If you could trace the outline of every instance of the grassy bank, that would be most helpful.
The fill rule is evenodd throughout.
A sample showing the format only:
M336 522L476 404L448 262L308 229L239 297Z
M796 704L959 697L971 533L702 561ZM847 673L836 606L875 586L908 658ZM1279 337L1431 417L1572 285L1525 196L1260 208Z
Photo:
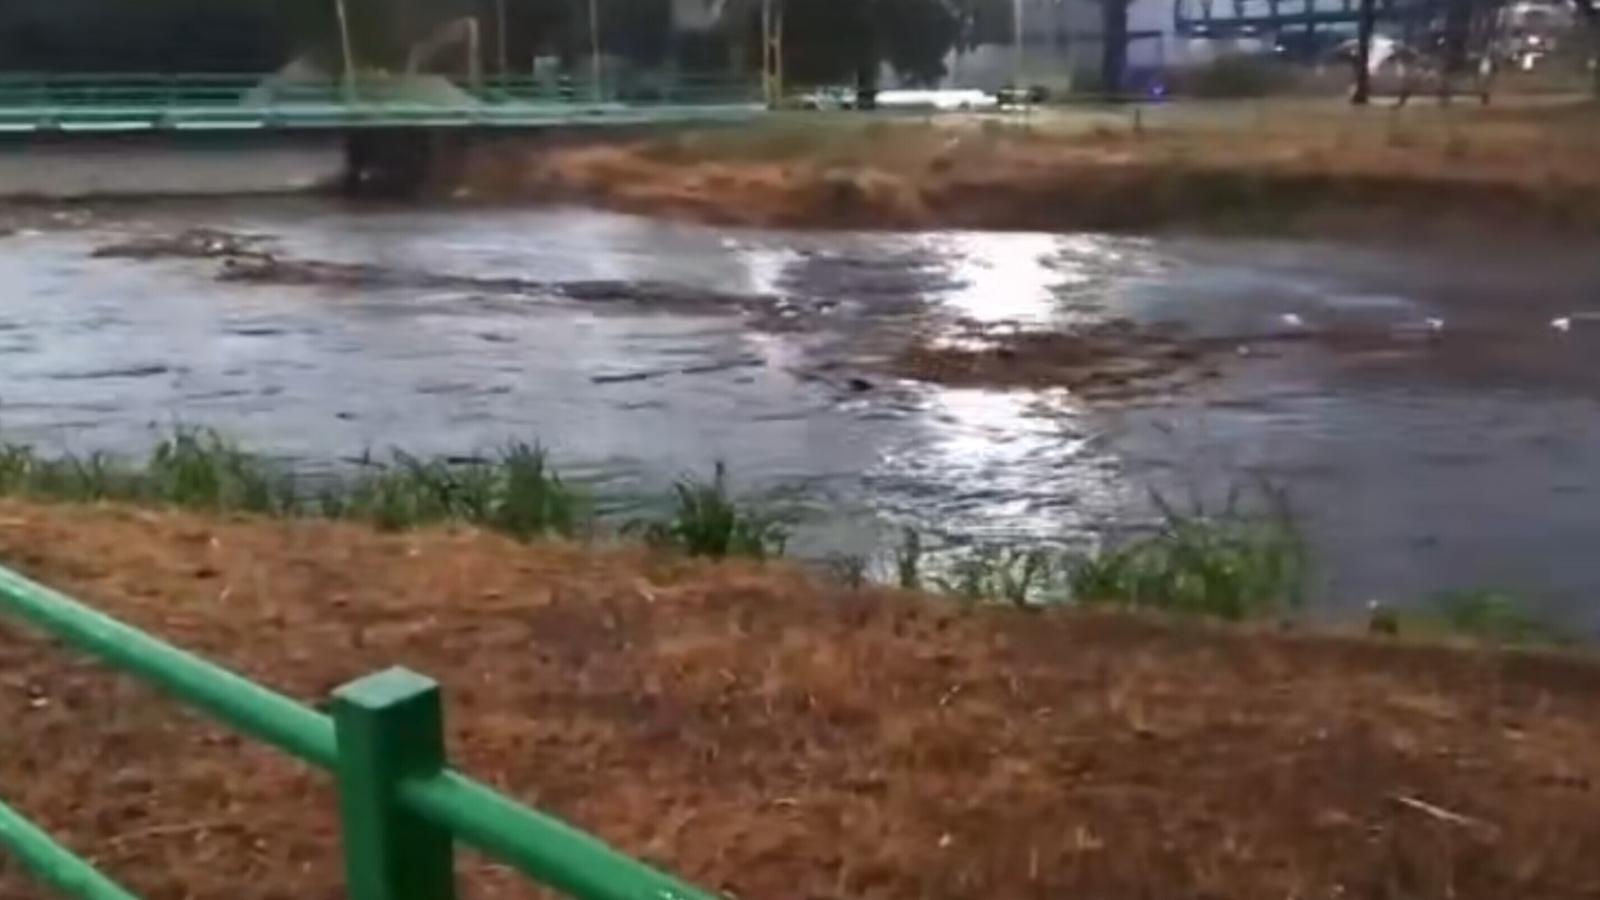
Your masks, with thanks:
M754 126L600 144L496 144L483 149L449 190L470 198L514 197L598 203L636 212L759 226L1041 229L1093 228L1130 229L1185 225L1279 231L1286 227L1369 229L1389 224L1507 224L1589 231L1600 225L1600 176L1591 162L1600 145L1600 113L1592 104L1376 108L1359 110L1320 101L1263 101L1041 111L1032 117L948 116L927 120L799 113Z
M952 604L886 589L847 590L780 563L697 562L637 545L514 540L470 528L384 533L361 523L233 517L101 504L0 503L0 560L309 702L355 675L400 662L447 684L453 758L518 796L593 829L623 847L736 897L1230 897L1578 898L1598 884L1600 668L1580 660L1233 629L1178 627L1129 615ZM324 780L24 631L6 625L0 712L9 724L0 773L4 797L145 896L227 900L342 897L333 796ZM528 896L502 869L469 861L463 879L474 898ZM10 867L0 874L0 896L39 895Z
M782 513L736 495L723 464L715 464L709 477L686 476L646 515L610 520L596 516L597 500L585 487L565 480L538 444L514 443L472 459L423 459L397 450L384 460L368 456L348 474L313 481L208 429L179 429L157 443L143 461L105 454L46 456L24 445L0 445L0 496L47 502L121 504L278 518L353 522L385 531L406 531L440 525L467 525L527 543L542 538L631 541L690 558L767 560L785 555L789 533ZM1155 493L1156 525L1105 544L1096 553L1072 553L1047 545L982 546L957 552L934 552L920 532L907 528L893 547L828 560L821 570L848 589L876 584L952 597L965 605L1001 603L1023 609L1062 606L1125 610L1232 621L1290 621L1307 593L1314 563L1285 489L1258 480L1210 510L1195 499L1183 507ZM1455 637L1498 643L1562 643L1566 636L1534 616L1515 594L1479 591L1448 594L1400 611L1374 607L1367 627L1380 634Z

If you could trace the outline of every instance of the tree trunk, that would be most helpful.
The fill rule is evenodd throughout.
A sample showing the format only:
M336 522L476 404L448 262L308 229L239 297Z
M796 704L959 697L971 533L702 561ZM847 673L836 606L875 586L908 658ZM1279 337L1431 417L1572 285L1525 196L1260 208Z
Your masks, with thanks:
M1120 93L1126 67L1128 40L1128 0L1102 0L1102 39L1103 43L1101 72L1102 90L1108 97L1115 97Z
M1587 32L1589 37L1590 49L1591 78L1592 82L1591 86L1593 98L1600 101L1600 13L1591 8L1586 17Z
M1468 35L1471 22L1471 0L1446 0L1440 85L1440 103L1447 106L1451 101L1457 78L1466 67Z
M1371 54L1376 18L1375 0L1360 0L1358 27L1358 44L1355 65L1355 82L1351 100L1352 104L1360 106L1368 104L1370 100L1371 82Z
M1574 4L1587 34L1589 46L1589 63L1591 67L1591 88L1594 99L1600 100L1600 8L1596 4L1596 0L1574 0Z

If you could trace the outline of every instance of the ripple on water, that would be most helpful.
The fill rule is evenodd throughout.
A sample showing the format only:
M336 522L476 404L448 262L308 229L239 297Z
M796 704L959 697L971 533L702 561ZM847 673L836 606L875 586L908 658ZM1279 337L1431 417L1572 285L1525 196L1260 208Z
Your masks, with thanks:
M1064 393L1002 392L979 389L938 389L929 391L912 423L921 423L901 445L886 453L867 475L868 485L894 517L938 533L984 535L998 539L1021 537L1076 542L1094 521L1114 511L1124 491L1111 460L1097 441L1090 414Z

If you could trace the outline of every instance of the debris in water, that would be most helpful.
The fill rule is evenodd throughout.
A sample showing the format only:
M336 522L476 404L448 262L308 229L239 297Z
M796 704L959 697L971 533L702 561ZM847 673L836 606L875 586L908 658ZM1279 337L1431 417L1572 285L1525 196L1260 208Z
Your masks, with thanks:
M1116 399L1162 391L1207 377L1210 358L1224 349L1215 343L1187 338L1162 330L1142 329L1132 322L1114 321L1070 332L999 330L975 324L953 339L915 342L899 354L892 364L895 371L908 377L951 385L1061 387L1091 399ZM1236 344L1236 351L1245 356L1248 349Z

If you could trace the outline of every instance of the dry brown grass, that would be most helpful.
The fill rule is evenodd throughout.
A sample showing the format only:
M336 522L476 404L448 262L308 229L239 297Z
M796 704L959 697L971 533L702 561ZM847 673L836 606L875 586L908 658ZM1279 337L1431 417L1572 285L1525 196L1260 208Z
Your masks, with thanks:
M1449 898L1590 898L1600 891L1600 668L1585 661L1204 628L1087 615L954 610L921 597L829 590L790 568L676 563L629 548L523 545L468 531L383 535L347 525L213 520L160 512L0 503L0 559L309 702L349 678L400 662L446 683L454 758L470 771L705 884L742 897ZM341 896L333 802L324 778L185 714L136 685L7 624L0 645L0 714L8 724L0 757L0 794L149 898L331 900ZM469 897L498 898L532 894L504 870L474 861L465 871ZM0 878L0 897L42 896L10 866Z
M900 125L835 117L788 119L740 130L692 132L639 140L530 146L514 142L490 146L475 157L462 188L472 197L580 199L632 211L738 224L802 226L1033 228L1141 228L1182 222L1278 229L1293 224L1373 226L1374 216L1410 222L1470 221L1590 228L1600 225L1600 111L1590 105L1381 109L1357 110L1326 104L1231 103L1182 105L1148 112L1047 113L1022 125L1002 120L960 117Z

